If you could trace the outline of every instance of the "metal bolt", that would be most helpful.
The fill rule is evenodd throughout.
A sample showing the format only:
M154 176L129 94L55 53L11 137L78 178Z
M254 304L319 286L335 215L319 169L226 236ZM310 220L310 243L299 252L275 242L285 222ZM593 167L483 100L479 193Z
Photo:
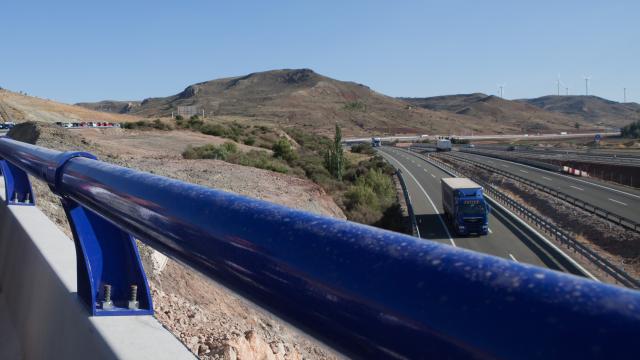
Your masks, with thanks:
M130 288L130 299L128 303L128 308L132 310L135 310L139 308L139 301L137 301L137 285L131 285Z
M111 300L111 285L107 284L105 284L103 288L104 290L104 299L102 302L102 309L105 310L109 310L113 308L113 303Z

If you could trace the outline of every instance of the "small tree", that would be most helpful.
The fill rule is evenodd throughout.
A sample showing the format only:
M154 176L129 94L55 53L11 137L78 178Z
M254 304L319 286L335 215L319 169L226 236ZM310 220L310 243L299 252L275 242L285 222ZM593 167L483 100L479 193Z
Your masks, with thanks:
M576 129L580 129L580 123L576 122L574 125L574 126Z
M341 130L338 124L336 124L335 131L334 142L330 144L325 155L325 166L330 173L338 180L341 181L342 179L344 168L344 157L342 145L341 141L342 139Z

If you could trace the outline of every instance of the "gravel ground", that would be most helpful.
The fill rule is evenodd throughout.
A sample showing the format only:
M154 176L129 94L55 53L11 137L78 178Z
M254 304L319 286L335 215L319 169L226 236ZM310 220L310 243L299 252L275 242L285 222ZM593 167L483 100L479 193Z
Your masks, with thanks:
M195 354L204 359L335 359L340 357L326 347L300 333L289 325L194 271L161 255L143 244L138 244L148 276L153 296L155 313L158 320L178 338ZM84 134L49 125L32 123L18 126L9 134L14 138L58 150L82 150L91 152L104 161L190 182L250 196L317 213L345 219L343 212L322 189L310 181L268 171L211 160L183 160L179 156L182 146L166 147L167 137L189 139L192 135L158 131L138 132L132 135L120 129L99 130ZM33 181L37 206L71 238L69 226L59 201L43 182ZM143 140L144 146L134 148L130 145L116 146L118 137L130 142L132 136ZM212 143L220 142L219 138L213 138Z

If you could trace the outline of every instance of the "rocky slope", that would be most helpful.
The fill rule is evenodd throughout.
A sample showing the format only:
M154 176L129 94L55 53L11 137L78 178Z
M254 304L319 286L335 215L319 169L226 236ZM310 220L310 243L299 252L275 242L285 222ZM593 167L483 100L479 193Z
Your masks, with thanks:
M467 118L471 121L485 120L493 123L498 126L517 128L522 132L528 133L545 132L563 130L575 130L575 124L579 123L581 127L585 129L593 127L594 123L577 114L556 112L547 110L522 101L513 101L494 96L477 93L421 98L403 98L403 100L415 106L433 110L450 112Z
M568 115L581 118L590 123L618 127L624 126L632 122L640 120L640 104L634 103L620 103L595 96L554 96L556 95L527 99L517 100L518 102L532 105L549 112Z
M12 121L16 122L31 121L48 122L52 123L57 122L68 122L97 121L116 122L135 121L137 117L91 110L84 107L65 104L50 100L31 96L0 89L0 116L3 121Z
M152 290L156 315L160 322L171 331L192 351L203 359L326 359L338 358L336 354L298 332L290 326L188 268L163 256L141 243L140 250ZM24 123L12 129L8 136L54 149L90 151L105 161L157 174L279 203L288 206L344 219L342 211L322 189L309 181L268 171L231 164L215 160L184 160L178 155L182 148L166 147L167 141L175 141L176 132L145 131L133 134L143 145L139 147L115 144L118 139L127 137L123 129L103 129L69 130L46 124ZM71 237L69 226L58 200L43 183L35 182L34 187L39 207ZM192 138L182 133L180 140L185 147L190 141L201 141L199 133Z
M313 131L330 134L335 124L339 122L346 134L387 133L446 132L449 128L463 125L459 122L463 119L454 114L439 112L418 108L412 108L404 101L380 94L363 85L351 82L336 80L316 73L309 69L283 69L249 74L244 76L219 79L193 84L178 94L166 97L145 99L137 106L133 105L126 113L149 117L168 116L177 111L178 106L195 106L199 112L204 110L207 116L234 116L275 123L285 126L294 126L306 128ZM97 110L123 111L120 103L102 102L90 104L84 103L79 105Z

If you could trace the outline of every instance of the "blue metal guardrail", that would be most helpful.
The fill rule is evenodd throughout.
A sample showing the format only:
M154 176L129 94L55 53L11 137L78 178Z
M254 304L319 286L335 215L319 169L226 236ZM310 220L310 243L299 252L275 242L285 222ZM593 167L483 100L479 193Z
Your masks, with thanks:
M152 308L144 274L131 236L204 273L344 353L357 358L617 358L634 357L638 349L635 343L640 332L640 293L625 289L362 225L321 216L238 195L194 185L101 162L86 153L62 153L0 137L0 155L7 188L9 206L34 202L24 171L46 182L61 198L71 222L78 253L78 292L94 315L150 313ZM143 289L138 310L127 307L130 284ZM103 307L103 284L112 284L112 306Z

